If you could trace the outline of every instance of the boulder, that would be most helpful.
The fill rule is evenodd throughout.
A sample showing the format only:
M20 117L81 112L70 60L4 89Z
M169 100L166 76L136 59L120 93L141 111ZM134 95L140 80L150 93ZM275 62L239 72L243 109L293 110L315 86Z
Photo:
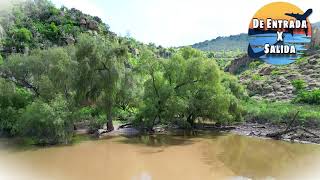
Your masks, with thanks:
M319 88L320 88L320 82L312 82L308 84L308 87L312 89Z
M99 29L98 22L94 21L95 20L90 20L87 25L87 27L91 30L93 30L98 31Z
M270 93L265 96L268 98L274 98L275 96L275 94L274 93Z
M273 87L271 85L267 84L267 85L263 87L262 93L265 94L267 94L273 91Z
M310 77L316 79L320 79L320 74L311 74Z
M233 74L239 73L239 69L241 69L241 67L245 67L249 65L254 59L250 58L249 56L245 55L245 56L238 58L231 62L231 64L224 69L227 72L229 72Z
M306 69L306 70L302 72L302 74L307 75L313 74L314 72L314 70L312 69Z
M292 86L287 86L286 89L286 91L291 91L295 88Z
M81 18L79 23L81 27L86 27L86 25L87 23L85 18Z
M273 69L271 66L266 66L268 67L263 67L259 72L260 75L270 75Z
M69 45L71 45L75 43L75 39L71 34L69 37L68 35L65 39L65 42Z
M272 85L274 90L279 90L281 88L281 84L277 83L275 83Z
M300 75L295 73L291 74L287 74L286 77L289 81L290 80L298 79Z
M248 85L248 89L252 91L253 92L257 93L262 92L260 91L264 88L262 88L263 82L261 81L254 81L249 84Z
M281 87L279 90L279 91L284 92L286 92L286 87Z
M308 63L312 65L314 65L318 63L317 59L313 58L309 58L311 59L308 59Z
M287 83L289 81L283 76L279 76L277 79L277 81L283 84Z

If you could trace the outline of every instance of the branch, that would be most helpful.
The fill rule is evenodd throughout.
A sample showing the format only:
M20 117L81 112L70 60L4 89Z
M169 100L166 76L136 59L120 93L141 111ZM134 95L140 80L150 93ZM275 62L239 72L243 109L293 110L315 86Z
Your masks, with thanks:
M97 71L101 71L106 70L110 72L110 70L106 65L105 63L101 62L101 63L103 67L102 68L94 69Z
M174 88L175 90L185 85L199 82L202 80L192 80L194 81L190 81L184 82L180 84L179 84Z
M14 83L19 86L24 87L28 89L30 89L34 92L36 96L39 96L40 94L38 88L26 80L26 77L27 73L24 78L20 79L17 78L12 75L10 77L8 74L4 73L0 73L0 77L1 77Z

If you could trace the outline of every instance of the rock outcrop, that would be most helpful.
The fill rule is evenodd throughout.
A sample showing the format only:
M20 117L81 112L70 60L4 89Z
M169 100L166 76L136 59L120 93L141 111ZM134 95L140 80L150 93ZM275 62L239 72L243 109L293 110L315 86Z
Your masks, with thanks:
M263 64L254 69L248 70L240 75L240 82L245 85L246 85L250 95L251 96L256 99L265 99L273 101L289 101L295 97L295 89L291 82L294 80L302 80L305 82L307 90L311 90L315 89L320 88L320 60L319 51L311 56L302 58L294 63L284 66L276 66L267 64Z
M247 55L240 57L234 60L230 63L231 64L227 66L224 71L229 72L233 74L237 74L237 73L241 72L241 70L248 66L254 59L251 58Z

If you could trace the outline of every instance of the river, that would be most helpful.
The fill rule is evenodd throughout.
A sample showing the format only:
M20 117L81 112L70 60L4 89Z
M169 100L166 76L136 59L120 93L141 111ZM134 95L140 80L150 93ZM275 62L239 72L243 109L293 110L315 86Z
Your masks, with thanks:
M175 136L163 135L130 137L113 137L97 140L83 141L74 145L39 148L17 148L5 146L5 140L0 140L0 180L116 180L221 180L243 180L247 179L262 180L320 180L320 145L298 144L273 140L256 138L230 134L208 134L196 136Z

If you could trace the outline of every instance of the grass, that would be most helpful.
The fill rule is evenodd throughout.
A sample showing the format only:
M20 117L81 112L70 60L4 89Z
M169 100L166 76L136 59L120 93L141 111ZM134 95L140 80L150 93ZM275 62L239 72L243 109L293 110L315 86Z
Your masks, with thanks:
M305 126L320 126L320 106L300 104L295 104L288 102L274 102L258 101L250 100L242 103L244 107L246 112L245 119L248 121L254 121L262 123L266 122L277 123L288 123L293 117L296 112L299 111L297 119L297 124Z
M251 77L253 80L260 81L266 80L266 77L262 76L258 74L253 74Z

